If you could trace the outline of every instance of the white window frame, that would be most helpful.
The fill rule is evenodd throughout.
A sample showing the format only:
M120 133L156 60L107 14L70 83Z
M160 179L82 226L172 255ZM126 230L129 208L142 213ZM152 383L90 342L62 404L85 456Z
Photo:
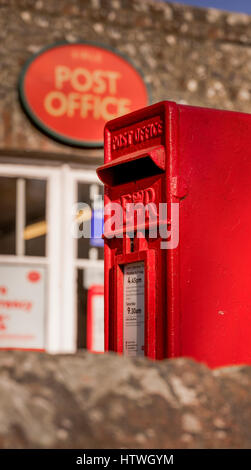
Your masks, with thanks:
M52 353L60 351L60 328L58 328L60 321L60 293L58 287L60 283L60 267L58 261L60 254L60 226L58 218L60 211L60 172L58 168L38 166L14 164L0 164L0 176L9 177L39 179L45 179L47 183L46 212L47 223L49 228L46 240L46 257L34 256L6 255L0 255L0 263L27 265L35 265L46 266L47 276L47 293L45 305L45 350Z
M77 346L77 269L83 269L87 267L103 266L103 260L77 259L77 239L73 239L71 228L73 221L73 206L77 201L77 186L79 182L94 183L100 184L94 169L73 169L67 164L54 167L17 164L10 164L0 163L0 176L22 178L43 179L47 180L46 207L46 216L49 229L46 238L46 257L13 255L0 255L0 263L27 265L34 265L47 266L47 289L45 319L45 351L52 353L75 353Z

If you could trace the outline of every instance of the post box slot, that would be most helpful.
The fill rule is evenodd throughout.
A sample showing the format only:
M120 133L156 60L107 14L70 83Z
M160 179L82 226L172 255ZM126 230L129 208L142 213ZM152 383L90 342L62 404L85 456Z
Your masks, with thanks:
M99 178L106 184L110 186L115 186L137 180L163 173L165 169L165 156L163 147L159 146L147 150L147 152L142 153L142 151L120 157L100 167L97 171Z

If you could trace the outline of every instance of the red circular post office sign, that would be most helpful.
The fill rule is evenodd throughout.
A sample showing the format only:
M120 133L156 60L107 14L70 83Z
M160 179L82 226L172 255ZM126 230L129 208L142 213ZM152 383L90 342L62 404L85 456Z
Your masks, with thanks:
M21 101L26 111L35 124L41 129L54 138L68 144L84 147L103 147L103 128L107 121L148 105L148 92L147 87L141 75L130 62L114 50L95 44L78 42L70 44L66 43L54 44L42 50L31 58L25 65L22 71L19 86Z

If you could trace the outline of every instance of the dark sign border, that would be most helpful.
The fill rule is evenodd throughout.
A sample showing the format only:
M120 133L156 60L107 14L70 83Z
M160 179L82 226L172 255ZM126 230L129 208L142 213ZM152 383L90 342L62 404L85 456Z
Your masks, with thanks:
M48 50L62 46L83 45L89 45L112 52L121 58L134 68L141 78L146 88L147 93L148 105L152 104L152 98L150 86L145 81L143 74L133 63L128 57L114 48L97 42L79 40L74 42L62 41L53 43L41 49L30 57L25 63L22 69L19 77L18 86L19 95L22 106L24 110L33 123L35 123L36 127L41 130L50 137L57 141L71 146L85 148L103 148L104 144L103 140L101 141L84 141L67 137L55 131L48 126L39 118L36 115L31 108L25 94L24 87L24 81L30 65L38 57Z

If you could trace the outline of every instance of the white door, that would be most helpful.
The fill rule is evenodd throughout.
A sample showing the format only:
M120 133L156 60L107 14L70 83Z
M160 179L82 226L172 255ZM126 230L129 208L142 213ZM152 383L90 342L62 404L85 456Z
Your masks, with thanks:
M63 270L64 272L62 294L62 312L63 318L62 329L62 349L65 351L73 352L78 348L86 347L86 341L87 327L86 323L87 313L87 299L88 289L92 284L103 284L103 250L102 246L96 246L91 239L82 237L78 238L74 238L73 233L73 225L76 224L76 217L77 213L76 204L79 203L90 205L93 197L99 193L101 195L103 190L103 186L98 179L95 170L72 169L66 164L63 169L63 186L66 190L63 196L63 225L64 229L63 238Z

